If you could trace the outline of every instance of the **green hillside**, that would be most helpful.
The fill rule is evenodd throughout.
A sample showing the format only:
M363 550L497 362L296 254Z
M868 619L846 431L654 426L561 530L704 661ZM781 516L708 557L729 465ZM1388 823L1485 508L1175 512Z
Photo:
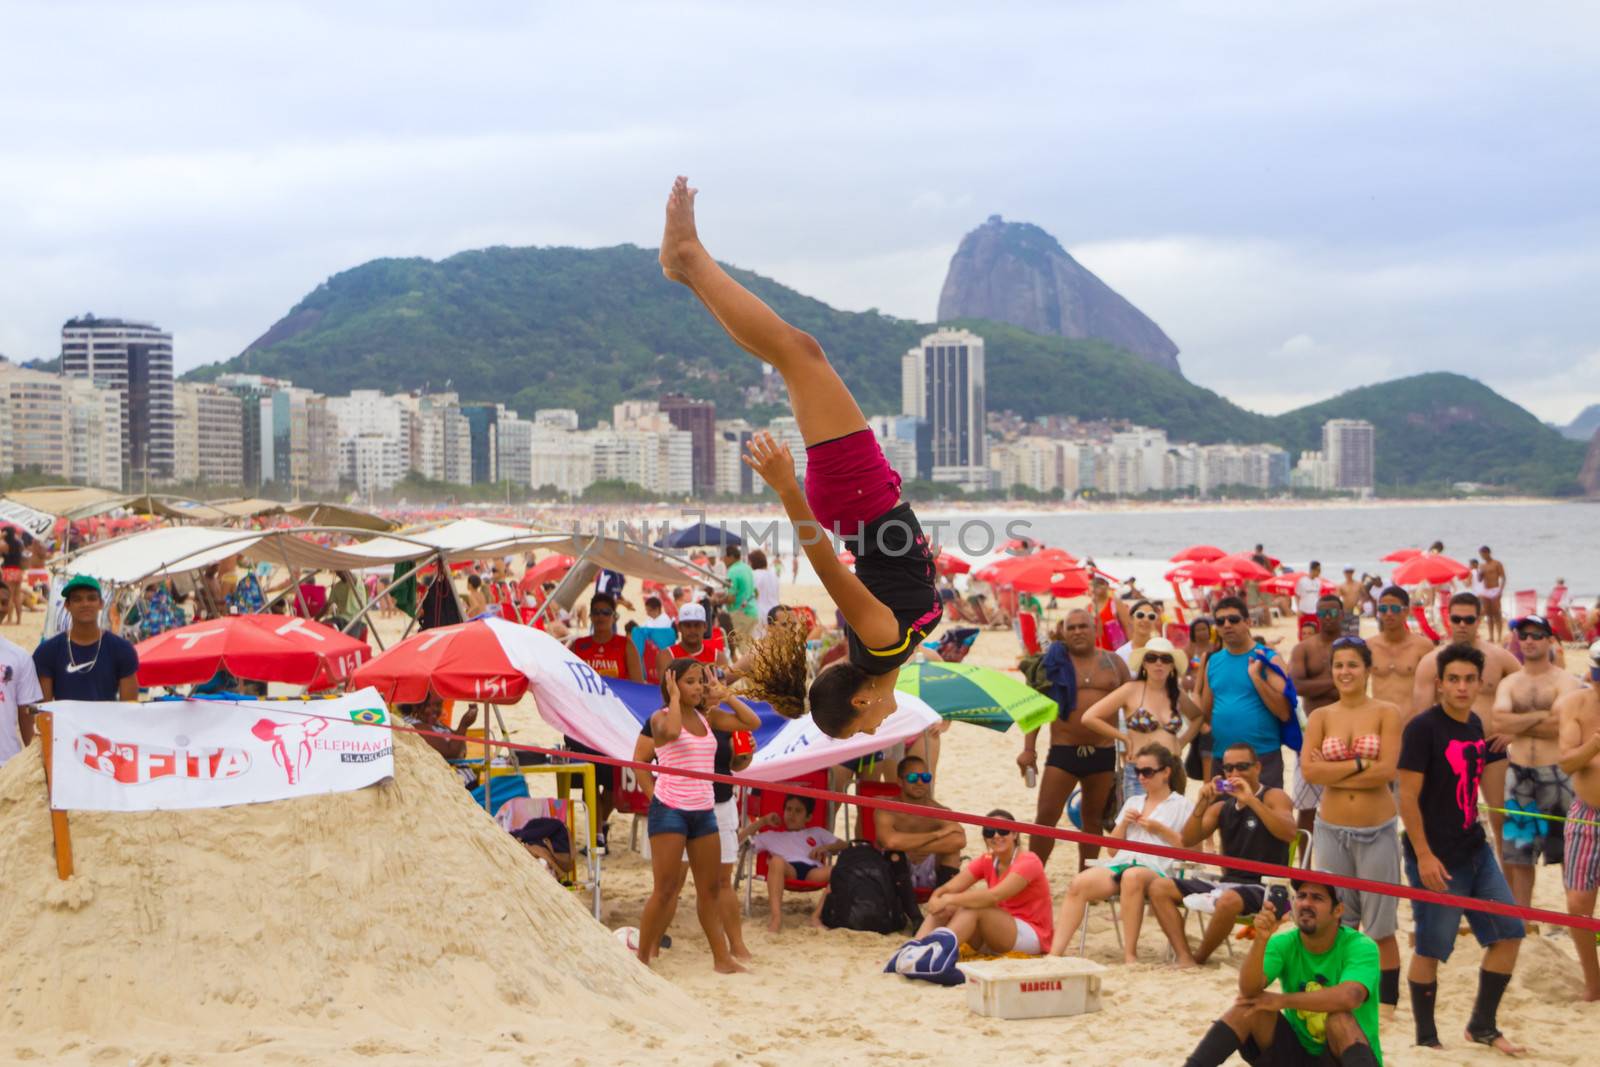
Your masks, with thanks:
M189 379L209 380L229 370L265 374L337 396L356 388L457 390L466 401L501 401L529 416L537 408L572 407L589 425L621 400L678 391L717 402L719 416L747 415L760 422L778 412L745 392L762 384L761 364L735 346L687 290L661 278L654 251L627 245L597 250L501 247L461 253L444 260L382 259L344 271L321 284L237 358L191 371ZM986 340L988 407L1030 417L1051 414L1125 419L1166 429L1175 441L1274 441L1297 451L1320 446L1321 421L1339 416L1371 419L1378 427L1377 477L1385 487L1442 485L1471 480L1544 494L1573 491L1584 450L1476 381L1440 373L1360 389L1274 419L1247 411L1213 392L1101 343L1035 335L1015 327L982 320L958 321ZM842 312L757 274L732 271L787 319L818 337L868 414L897 411L900 403L900 356L931 327L879 314Z

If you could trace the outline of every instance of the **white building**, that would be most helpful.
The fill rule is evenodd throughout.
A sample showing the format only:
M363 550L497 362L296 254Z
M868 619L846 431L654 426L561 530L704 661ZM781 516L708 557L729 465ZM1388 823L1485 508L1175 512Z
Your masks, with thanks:
M996 476L988 465L986 450L986 385L984 339L965 330L941 329L923 338L919 348L908 351L902 360L902 413L926 419L931 427L932 480L958 484L969 490L993 488Z
M389 490L403 480L409 469L408 455L401 441L396 437L373 433L365 433L346 438L339 442L342 475L354 483L358 492L369 497L378 492Z
M172 335L151 324L113 318L102 319L87 315L66 321L62 329L61 372L64 377L88 379L117 390L123 398L123 453L131 484L172 481L175 467Z
M1323 452L1329 471L1330 489L1369 491L1375 488L1375 428L1367 420L1335 419L1325 422L1323 429Z
M996 471L999 486L1005 490L1020 484L1040 493L1060 492L1069 498L1079 489L1079 446L1074 442L1036 436L1026 436L1013 441L992 445L989 450L989 465Z
M557 491L575 496L596 481L594 434L551 430L541 426L535 430L530 442L530 463L529 484L536 489L553 486Z
M472 484L471 425L461 411L457 393L420 394L406 398L407 405L414 413L412 444L409 466L427 479L455 484Z
M746 446L753 434L753 427L743 419L719 420L716 430L715 492L720 495L750 495L758 491L760 479L743 461Z
M176 382L174 386L174 481L183 484L201 483L213 486L242 486L244 482L244 431L243 404L239 394L220 386L206 383Z
M69 378L25 369L5 361L0 361L0 467L2 475L33 471L59 480L123 490L124 398L120 391L85 378Z
M533 421L538 428L564 432L576 432L579 427L579 416L575 409L540 409L535 411Z
M1165 479L1165 460L1168 444L1165 430L1134 427L1126 431L1118 432L1112 435L1111 447L1120 464L1131 463L1137 467L1137 474L1130 473L1122 480L1138 486L1132 493L1165 490L1167 486Z
M591 431L594 457L593 481L618 481L636 485L663 496L673 497L688 496L693 493L693 452L692 435L685 431L621 429Z
M535 423L520 418L517 413L497 404L497 416L495 423L497 466L497 481L520 486L532 486L532 452L535 430Z

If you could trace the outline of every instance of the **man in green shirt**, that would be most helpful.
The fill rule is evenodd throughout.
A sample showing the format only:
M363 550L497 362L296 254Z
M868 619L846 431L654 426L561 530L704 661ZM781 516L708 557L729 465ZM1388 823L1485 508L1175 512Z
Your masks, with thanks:
M754 574L749 564L742 561L742 550L738 545L728 544L723 550L729 589L721 596L728 609L741 649L745 645L758 621L758 613Z
M1307 1067L1337 1063L1343 1067L1376 1067L1383 1063L1379 1039L1378 991L1380 968L1377 944L1365 934L1341 924L1342 909L1335 889L1308 876L1294 881L1295 897L1292 908L1296 929L1273 935L1282 920L1271 903L1265 903L1255 918L1255 939L1239 973L1240 996L1232 1008L1214 1023L1186 1062L1186 1067L1218 1067L1235 1051L1256 1067ZM1278 980L1282 993L1266 992L1268 984Z

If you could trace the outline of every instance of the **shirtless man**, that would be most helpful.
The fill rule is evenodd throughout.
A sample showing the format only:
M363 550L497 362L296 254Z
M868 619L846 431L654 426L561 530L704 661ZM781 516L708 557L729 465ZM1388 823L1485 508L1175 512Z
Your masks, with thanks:
M1389 586L1380 593L1377 605L1378 635L1368 643L1373 659L1370 680L1371 695L1375 699L1391 703L1402 709L1403 725L1413 713L1413 696L1419 663L1433 648L1432 641L1409 630L1410 596L1404 589L1398 586Z
M1131 678L1126 663L1114 653L1096 647L1095 619L1085 609L1074 609L1065 617L1057 641L1047 653L1044 665L1053 680L1071 675L1072 687L1057 681L1054 691L1059 707L1058 718L1050 724L1050 746L1040 780L1035 822L1056 827L1074 787L1082 783L1081 818L1085 832L1101 833L1104 812L1114 784L1116 753L1114 743L1083 725L1083 712ZM1036 748L1038 729L1027 734L1017 762L1024 775L1038 764ZM1046 864L1056 841L1050 837L1030 835L1029 848ZM1079 870L1100 853L1099 845L1079 846Z
M1479 625L1483 614L1479 597L1467 591L1453 595L1449 602L1450 644L1470 645L1483 653L1484 661L1481 684L1472 709L1491 732L1495 697L1502 679L1520 670L1522 666L1508 650L1479 636ZM1437 660L1439 648L1426 655L1419 664L1413 689L1411 707L1413 716L1437 703ZM1505 808L1506 760L1497 760L1484 767L1480 788L1483 800L1491 808ZM1495 840L1496 854L1502 861L1504 815L1490 811L1490 824Z
M962 851L966 844L966 834L962 825L951 820L877 809L872 813L878 846L886 851L903 853L910 869L913 888L934 889L959 871ZM940 808L946 807L932 799L932 775L926 762L918 756L907 756L897 764L897 776L900 792L898 799L905 803Z
M1289 673L1307 716L1318 708L1338 702L1339 697L1332 678L1332 645L1343 633L1343 616L1342 595L1330 593L1320 596L1317 605L1318 632L1297 643L1290 654ZM1291 794L1299 828L1310 832L1314 828L1316 813L1322 799L1322 786L1304 781L1298 758L1291 781Z
M1574 821L1566 828L1563 873L1569 915L1593 916L1600 883L1600 824L1600 790L1600 687L1600 641L1590 647L1589 686L1572 690L1557 701L1555 709L1559 719L1559 766L1570 778L1575 798L1566 816ZM1570 929L1584 976L1586 1001L1600 1001L1600 965L1595 938L1588 930Z
M1359 636L1364 584L1355 577L1355 567L1346 565L1343 569L1344 579L1336 589L1343 608L1343 633L1348 636Z
M1564 818L1574 799L1570 781L1559 765L1559 723L1554 708L1559 698L1579 687L1578 679L1555 666L1547 652L1553 635L1546 619L1534 614L1513 621L1513 628L1526 653L1522 670L1503 679L1497 688L1490 731L1509 738L1507 808ZM1512 816L1504 829L1503 864L1513 895L1519 904L1529 907L1536 874L1534 866L1542 854L1546 866L1563 862L1563 823L1543 819Z
M1504 623L1501 604L1506 581L1506 572L1502 563L1493 558L1490 547L1485 545L1478 550L1482 562L1478 570L1479 580L1482 585L1484 615L1489 624L1489 639L1498 644L1503 638Z

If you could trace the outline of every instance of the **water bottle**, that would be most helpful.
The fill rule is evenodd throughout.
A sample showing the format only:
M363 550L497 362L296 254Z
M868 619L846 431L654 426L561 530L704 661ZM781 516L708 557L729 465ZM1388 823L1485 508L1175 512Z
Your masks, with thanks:
M1036 787L1037 783L1037 769L1033 766L1029 766L1025 768L1025 783L1027 787L1031 789Z

